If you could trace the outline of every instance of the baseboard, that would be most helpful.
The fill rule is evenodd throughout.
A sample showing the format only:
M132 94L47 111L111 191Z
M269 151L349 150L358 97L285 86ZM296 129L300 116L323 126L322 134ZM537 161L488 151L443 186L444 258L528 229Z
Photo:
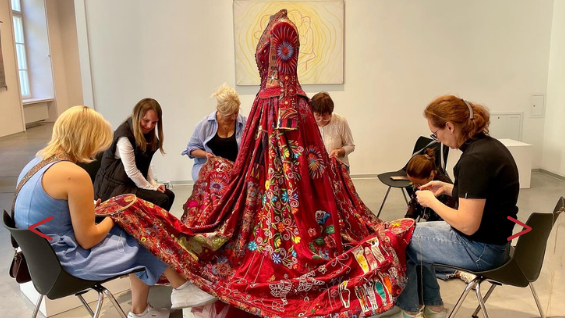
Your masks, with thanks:
M174 181L166 182L166 183L172 184L174 189L174 186L190 186L194 185L194 180L177 180L179 181ZM376 179L378 178L378 174L352 174L349 176L353 179ZM157 182L161 182L163 181L159 181Z
M350 174L351 179L374 179L378 178L378 174Z
M543 169L532 169L532 172L539 172L553 177L562 181L565 181L565 176L560 175Z
M369 173L365 174L352 174L350 175L351 179L376 179L378 178L378 174L374 174ZM532 172L536 172L543 173L547 175L552 176L560 180L565 181L565 176L562 176L558 174L553 173L543 169L532 169ZM194 181L192 180L180 180L178 181L171 181L170 183L174 186L178 185L179 186L194 185Z

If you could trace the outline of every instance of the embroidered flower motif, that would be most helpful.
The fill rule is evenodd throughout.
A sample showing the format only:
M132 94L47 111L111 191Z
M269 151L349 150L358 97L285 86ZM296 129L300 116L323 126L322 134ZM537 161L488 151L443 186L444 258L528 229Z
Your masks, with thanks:
M310 177L314 179L321 177L324 172L325 168L322 157L321 153L316 147L311 145L307 149L307 160Z
M316 220L319 225L323 225L330 216L330 213L320 210L318 211L316 211L315 214Z
M317 233L316 229L312 228L309 228L308 231L309 236L311 237L315 237L317 234Z
M294 49L288 42L284 41L279 45L279 46L277 49L277 54L281 59L285 61L289 59L292 55L294 53Z
M272 255L272 259L275 264L280 264L282 260L280 254L278 253L273 253Z
M248 249L251 251L253 251L257 249L257 243L254 241L252 241L248 243Z
M333 236L329 235L325 237L324 240L327 246L331 248L335 248L336 246L336 242Z
M281 222L282 223L278 223L277 227L279 232L282 233L284 232L286 228L284 224Z
M289 197L287 192L283 192L281 196L281 200L286 203L289 201Z
M216 271L219 276L225 277L231 275L232 271L230 266L225 262L223 263L218 263L216 267Z

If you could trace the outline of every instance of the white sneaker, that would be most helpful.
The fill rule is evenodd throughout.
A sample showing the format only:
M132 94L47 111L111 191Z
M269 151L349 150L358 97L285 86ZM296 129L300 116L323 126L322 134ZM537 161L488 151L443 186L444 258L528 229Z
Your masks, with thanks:
M424 316L422 312L421 311L419 312L415 315L411 315L407 313L403 310L392 316L389 317L392 318L424 318Z
M426 318L446 318L448 313L446 308L439 312L432 311L431 309L426 306L424 310L423 311L423 317Z
M172 304L171 309L178 309L182 308L202 306L215 302L217 298L205 292L200 289L195 285L189 282L187 282L178 288L174 288L171 294L171 302Z
M170 314L170 310L168 309L156 309L152 307L149 303L144 313L138 314L134 314L133 312L129 312L127 318L169 318Z

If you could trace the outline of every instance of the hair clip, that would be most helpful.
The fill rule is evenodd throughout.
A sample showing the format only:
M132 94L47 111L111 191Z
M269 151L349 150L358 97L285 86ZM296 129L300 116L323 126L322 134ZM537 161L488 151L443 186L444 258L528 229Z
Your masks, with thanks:
M474 120L474 113L472 107L466 100L462 99L463 101L467 106L469 110L470 114L470 120Z

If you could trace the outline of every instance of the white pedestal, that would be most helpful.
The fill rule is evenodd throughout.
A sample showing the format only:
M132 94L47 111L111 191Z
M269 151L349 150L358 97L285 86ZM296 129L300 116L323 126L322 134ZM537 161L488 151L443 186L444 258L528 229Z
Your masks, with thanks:
M40 307L40 312L46 317L50 317L63 312L79 307L83 306L78 297L73 295L55 300L51 300L45 296ZM115 295L122 292L130 290L130 282L128 276L122 277L103 284L111 293ZM34 287L32 282L28 282L20 285L20 290L33 304L35 306L38 300L39 294ZM97 293L93 291L90 291L82 296L89 303L97 300ZM86 309L85 310L85 314L87 314ZM109 301L106 298L105 301ZM125 309L127 314L127 309Z
M519 176L520 188L530 188L531 177L532 163L532 145L510 139L500 139L498 140L507 147L511 153L515 161L518 168Z

